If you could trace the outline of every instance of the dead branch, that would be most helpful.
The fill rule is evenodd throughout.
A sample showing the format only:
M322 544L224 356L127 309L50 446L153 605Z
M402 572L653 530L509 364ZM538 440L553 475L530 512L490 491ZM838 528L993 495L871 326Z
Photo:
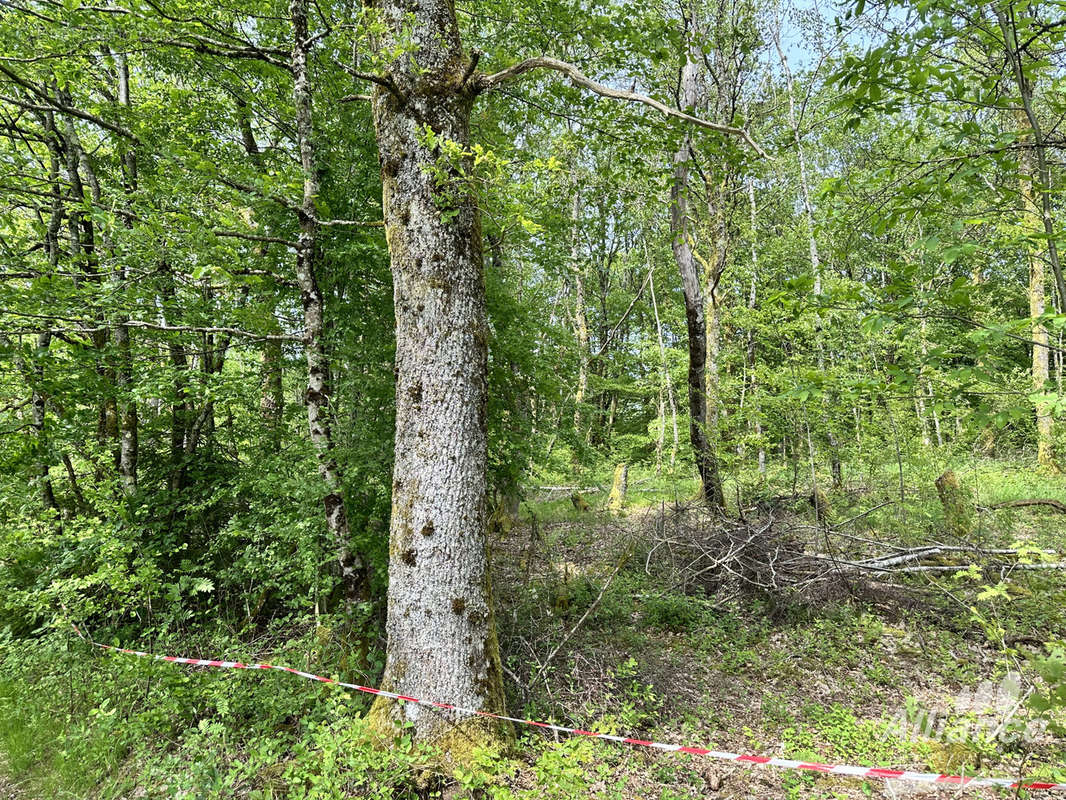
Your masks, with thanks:
M552 70L566 75L574 83L604 97L642 104L652 108L666 116L684 121L694 125L742 139L762 158L768 158L766 152L757 144L746 130L701 119L666 105L648 96L631 91L614 89L592 80L586 76L574 65L551 57L541 56L520 62L496 73L481 75L473 82L478 92L492 90L511 80L538 69Z
M1060 513L1066 513L1066 503L1053 499L1042 498L1044 499L1022 499L1002 502L994 504L987 508L994 510L1005 508L1027 507L1038 506L1046 506L1051 508Z

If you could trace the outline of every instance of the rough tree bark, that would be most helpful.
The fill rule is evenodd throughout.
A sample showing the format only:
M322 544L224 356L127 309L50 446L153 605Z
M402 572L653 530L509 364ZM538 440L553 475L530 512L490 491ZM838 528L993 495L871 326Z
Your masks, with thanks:
M475 201L460 173L473 168L467 154L450 161L444 151L468 150L470 116L477 88L470 81L475 65L462 49L453 5L447 0L384 0L379 4L387 30L384 47L396 46L409 35L415 49L393 62L386 87L377 87L372 103L383 185L383 209L393 276L396 325L396 421L387 621L388 646L383 686L388 690L475 709L504 710L502 674L490 600L486 550L486 473L487 327L480 227ZM416 738L436 740L455 759L468 748L508 733L482 718L459 719L413 705L379 700L370 713L376 728L398 721L411 722Z

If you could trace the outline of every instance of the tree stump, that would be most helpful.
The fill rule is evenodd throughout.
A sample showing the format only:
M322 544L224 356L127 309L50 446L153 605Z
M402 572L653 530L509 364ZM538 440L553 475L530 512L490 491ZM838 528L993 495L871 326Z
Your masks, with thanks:
M620 512L625 506L628 483L628 466L624 463L617 466L614 473L612 488L608 499L607 506L608 510L614 513Z
M974 526L974 507L970 493L963 488L954 472L949 468L936 479L935 484L944 514L946 530L958 537L967 537L972 534Z
M815 510L817 522L822 525L827 523L830 515L831 509L830 501L824 491L819 487L815 487L809 498L811 505Z
M575 509L580 512L587 512L592 509L579 492L571 495L571 501Z

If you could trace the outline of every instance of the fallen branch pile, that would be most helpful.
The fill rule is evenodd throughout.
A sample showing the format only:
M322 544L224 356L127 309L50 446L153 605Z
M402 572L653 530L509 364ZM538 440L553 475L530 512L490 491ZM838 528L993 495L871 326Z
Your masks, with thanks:
M934 542L918 546L903 546L845 533L841 528L871 512L874 508L835 526L798 524L794 518L775 516L773 511L758 519L732 519L697 505L664 506L645 525L644 570L650 575L656 574L670 590L707 594L722 603L744 592L768 593L810 600L846 591L853 594L872 588L914 591L915 587L885 582L907 574L954 572L975 566L984 573L1003 577L1016 570L1066 570L1066 563L1053 552L982 547L969 541L956 544Z

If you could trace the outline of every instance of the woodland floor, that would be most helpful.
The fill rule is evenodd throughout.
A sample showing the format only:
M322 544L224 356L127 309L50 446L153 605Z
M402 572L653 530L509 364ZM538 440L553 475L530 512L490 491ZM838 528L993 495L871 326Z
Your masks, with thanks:
M672 743L822 762L1004 777L1030 773L1039 765L1062 768L1066 754L1062 742L1046 738L1022 749L966 736L901 738L890 723L906 708L928 708L957 726L974 721L959 701L985 680L998 685L1008 668L1028 672L1027 657L1041 651L1022 646L1004 653L942 597L867 602L860 585L805 607L777 607L765 598L742 597L718 607L709 596L665 592L649 577L639 539L659 511L640 508L621 518L567 512L554 507L555 518L522 527L495 548L496 586L525 587L499 599L501 633L511 684L531 687L511 698L512 707L540 720L550 713L562 724ZM591 794L607 798L833 798L943 796L954 790L740 766L730 763L587 740L566 744L591 780ZM1059 575L1023 575L1015 592L1024 600L1003 613L1008 632L1048 640L1066 637L1066 621L1061 613L1064 583ZM1062 549L1066 535L1062 518L1038 509L1014 515L994 539L1024 538L1040 546ZM544 657L573 629L628 546L635 549L628 565L536 682ZM1013 796L1013 792L966 789L967 796ZM522 735L530 745L545 737L536 731ZM1041 603L1051 604L1049 618L1040 613ZM519 785L530 782L533 776L518 774Z
M677 590L665 548L651 546L670 507L666 491L632 488L629 508L620 515L575 511L567 497L530 500L516 526L491 540L497 615L511 714L643 739L820 762L1006 777L1020 775L1066 780L1066 742L1043 736L1022 747L978 735L901 737L891 724L901 712L934 711L961 731L988 720L986 710L961 704L983 681L997 685L1011 669L1032 680L1041 642L1066 642L1066 576L1057 570L1020 571L1005 577L1007 595L978 600L988 576L898 579L912 591L877 593L856 579L813 597L782 597L731 589L727 580ZM161 797L201 798L366 797L653 800L691 798L820 800L956 795L960 791L751 767L579 737L554 739L535 729L522 730L510 761L483 765L480 787L468 792L448 773L428 790L410 781L410 763L360 753L358 737L346 738L362 702L279 676L236 676L108 657L66 660L64 648L50 653L47 671L27 669L22 688L0 686L1 727L10 761L38 766L33 776L0 767L0 800ZM834 530L857 539L910 546L946 538L929 474L907 480L907 505L891 503L892 483L869 475L830 495ZM284 640L227 641L173 642L165 646L196 654L228 653L355 679L319 640L329 631L312 626ZM984 547L1032 546L1066 553L1066 522L1061 514L1037 507L982 512L975 533ZM1060 477L1039 477L1025 467L989 462L962 474L983 505L1038 495L1066 501L1066 487ZM814 551L823 545L809 504L796 498L775 511L775 530ZM82 727L69 726L67 691L86 690ZM1030 640L1009 647L974 621L970 605L1010 636ZM90 779L82 768L101 760L122 736L136 740ZM317 781L329 763L339 789L311 795L299 790ZM254 709L264 723L252 737L238 738L255 718L227 716L225 709ZM967 797L1011 797L1010 791L964 789ZM757 527L765 514L754 505L745 512ZM67 668L90 670L74 680ZM607 493L587 493L592 506Z
M6 762L0 756L0 800L22 800L23 796L18 787L6 774L8 771Z

